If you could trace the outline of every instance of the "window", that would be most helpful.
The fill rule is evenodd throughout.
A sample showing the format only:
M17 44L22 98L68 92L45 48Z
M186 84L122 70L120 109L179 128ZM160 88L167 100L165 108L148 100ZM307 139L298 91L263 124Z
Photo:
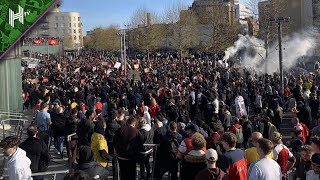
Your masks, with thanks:
M68 21L71 21L71 17L69 16L67 17Z
M76 38L78 37L74 36L74 40L78 39Z
M73 27L76 27L76 23L75 24L74 22Z
M81 40L81 36L79 36L79 40Z
M70 34L71 33L71 29L68 29L68 33Z
M63 15L61 18L62 21L65 21L65 17Z
M61 26L63 29L65 27L65 23L62 23Z
M81 21L81 19L82 18L78 17L78 21Z
M53 27L58 28L58 23L55 23L55 26Z
M81 27L81 23L78 23L78 27Z
M73 33L76 33L76 29L75 30L74 28Z
M73 20L76 21L76 17L73 17Z
M80 30L79 28L78 33L81 33L81 29Z
M70 22L68 27L71 27L71 23Z
M55 16L55 20L58 21L58 16Z
M65 29L62 30L63 34L67 33L66 32Z

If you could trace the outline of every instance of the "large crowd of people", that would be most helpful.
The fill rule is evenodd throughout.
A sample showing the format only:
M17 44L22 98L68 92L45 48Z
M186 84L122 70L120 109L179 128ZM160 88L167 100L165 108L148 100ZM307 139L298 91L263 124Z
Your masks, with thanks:
M64 145L74 171L67 175L64 179L105 179L109 176L120 180L154 179L209 180L223 179L238 180L273 180L288 179L289 173L292 178L303 180L315 180L320 178L320 125L318 125L320 92L319 86L320 74L284 74L284 90L281 90L279 75L257 74L252 70L236 67L231 61L226 64L194 58L156 57L151 60L128 59L125 69L117 66L116 58L84 53L72 59L67 58L50 61L41 61L36 68L29 68L24 62L23 85L24 110L32 109L34 113L34 121L27 130L28 138L19 145L17 137L6 137L0 144L4 149L4 154L9 157L8 168L10 180L31 179L31 173L46 171L50 162L50 156L48 152L52 142L61 158L64 158ZM281 125L285 113L292 118L291 138L285 140ZM33 177L33 179L43 179L43 177Z

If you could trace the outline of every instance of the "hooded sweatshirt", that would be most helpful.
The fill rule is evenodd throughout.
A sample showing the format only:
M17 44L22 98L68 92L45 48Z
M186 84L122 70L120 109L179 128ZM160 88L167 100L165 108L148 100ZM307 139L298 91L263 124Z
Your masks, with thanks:
M8 158L8 164L7 164L9 179L12 180L30 180L34 179L31 177L31 171L30 167L31 163L30 159L26 156L26 152L23 150L19 148L17 148L17 150L13 155Z
M196 180L223 180L225 175L225 171L224 173L221 169L217 168L207 168L205 169L198 173L198 174L195 179Z
M108 175L107 172L98 162L94 161L94 157L90 147L88 146L81 146L78 151L78 157L79 155L77 170L80 170L85 172L89 175L90 179L98 178L102 179L106 179L107 175Z
M149 111L148 113L149 109L147 106L144 106L143 108L144 112L144 116L143 117L147 120L147 124L151 125L151 117Z

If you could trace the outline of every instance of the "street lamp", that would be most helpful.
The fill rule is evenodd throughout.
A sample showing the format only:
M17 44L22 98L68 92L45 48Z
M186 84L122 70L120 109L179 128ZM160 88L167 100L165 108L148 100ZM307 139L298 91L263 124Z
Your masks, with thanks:
M284 95L284 91L283 76L283 62L282 45L282 23L285 23L289 22L290 18L288 17L279 17L275 18L269 18L269 22L271 26L274 23L278 24L278 32L279 50L279 59L280 77L280 83L282 97Z

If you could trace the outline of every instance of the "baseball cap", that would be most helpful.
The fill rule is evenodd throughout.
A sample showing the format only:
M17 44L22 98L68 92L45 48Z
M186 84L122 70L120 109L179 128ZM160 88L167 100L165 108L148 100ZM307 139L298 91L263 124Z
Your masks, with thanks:
M274 141L278 141L282 139L282 135L278 132L275 132L273 137L272 140Z
M195 132L199 132L199 127L195 124L192 123L188 125L185 127L186 132L188 130Z
M206 160L207 160L211 162L216 162L218 159L218 155L216 150L212 149L208 149L205 154Z

